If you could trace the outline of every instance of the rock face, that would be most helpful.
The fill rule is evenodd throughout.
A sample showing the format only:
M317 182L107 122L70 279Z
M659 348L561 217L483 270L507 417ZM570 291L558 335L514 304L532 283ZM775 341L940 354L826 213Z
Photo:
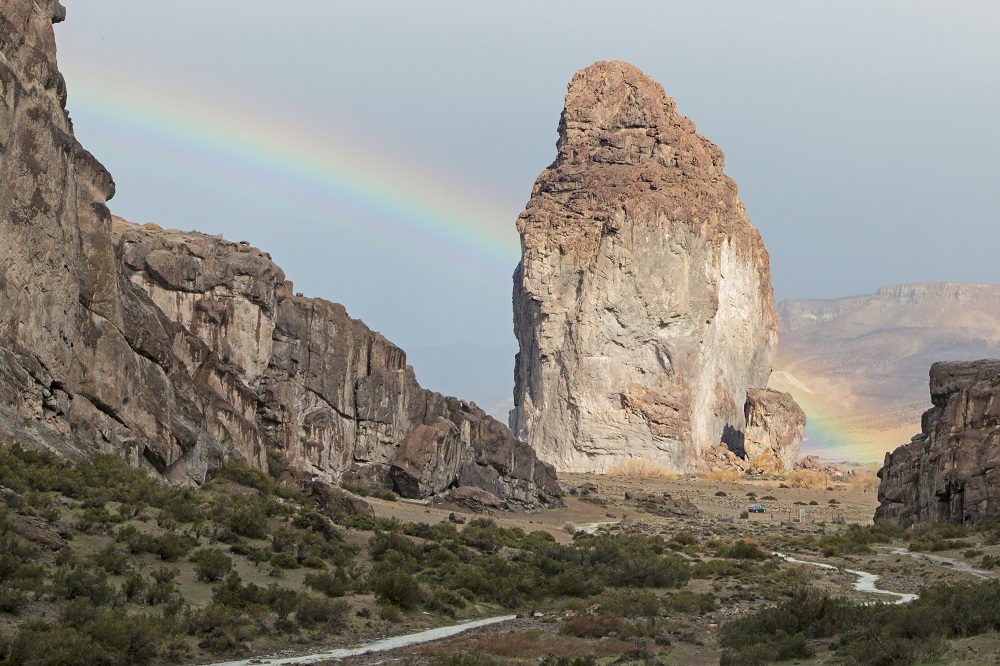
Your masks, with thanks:
M0 240L0 437L72 456L99 450L114 453L175 483L201 483L232 457L263 469L268 449L281 450L296 470L330 481L361 478L387 481L397 465L400 492L421 496L471 484L514 504L535 506L559 501L554 469L538 461L531 450L475 406L426 391L417 384L404 352L332 302L294 296L292 286L266 253L222 238L134 225L112 216L106 204L115 191L111 176L76 140L66 111L66 87L56 67L52 23L63 18L64 10L54 1L0 0ZM425 428L445 429L447 437L416 448L400 444L418 438Z
M907 444L886 455L884 465L878 474L881 481L878 492L880 502L874 520L906 527L920 521L976 522L1000 516L1000 372L1000 360L982 360L973 362L935 363L930 369L930 390L933 406L922 416L922 431Z
M792 470L799 461L801 445L806 423L806 415L790 394L768 389L749 389L744 409L746 428L743 434L743 456L752 470L767 473Z
M657 83L626 62L599 62L574 75L560 121L557 159L538 177L529 204L518 220L523 257L514 275L514 325L520 347L515 370L515 404L510 423L517 437L528 442L543 459L566 471L605 471L618 461L640 457L680 471L694 471L703 452L721 441L737 441L744 426L743 406L747 388L766 385L776 342L776 324L768 256L759 235L747 219L734 182L723 174L724 153L698 133Z

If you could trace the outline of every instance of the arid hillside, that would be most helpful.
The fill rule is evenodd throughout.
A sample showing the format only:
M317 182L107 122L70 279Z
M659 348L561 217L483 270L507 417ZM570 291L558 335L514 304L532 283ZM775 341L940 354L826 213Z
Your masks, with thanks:
M927 407L928 370L933 362L970 360L1000 356L1000 286L945 283L923 283L883 287L874 294L829 300L791 300L778 303L779 343L770 386L792 393L809 417L802 453L833 458L880 463L885 452L905 443L920 430L920 415Z

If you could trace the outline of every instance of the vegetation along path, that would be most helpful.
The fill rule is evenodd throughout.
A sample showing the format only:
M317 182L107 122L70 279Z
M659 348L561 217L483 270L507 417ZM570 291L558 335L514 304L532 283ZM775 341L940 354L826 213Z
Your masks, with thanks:
M856 570L842 569L858 577L858 581L853 586L855 590L862 592L868 592L891 595L898 597L893 603L898 604L906 603L918 599L918 594L895 592L881 589L876 586L879 576L871 573ZM805 564L833 570L839 569L837 567L824 563L801 560L792 557L778 552L774 552L775 555L790 563Z

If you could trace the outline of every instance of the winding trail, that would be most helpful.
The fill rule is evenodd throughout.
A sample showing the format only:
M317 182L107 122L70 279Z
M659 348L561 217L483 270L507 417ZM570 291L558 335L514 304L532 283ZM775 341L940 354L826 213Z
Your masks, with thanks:
M943 564L950 567L955 571L968 574L982 580L990 579L1000 577L1000 573L986 570L975 567L965 561L930 553L917 552L911 551L906 548L894 548L888 552L897 555L907 555L914 558L927 560L939 564Z
M453 636L468 630L509 620L516 619L514 614L466 622L461 624L435 628L411 634L391 637L353 648L341 648L305 655L277 658L262 657L214 663L209 666L248 666L254 664L286 665L295 664L308 664L326 660L342 658L395 649L433 641Z
M880 576L872 573L856 570L844 569L824 563L800 560L775 551L773 554L790 563L805 564L832 570L841 570L857 576L858 580L853 584L853 588L858 591L890 595L898 597L892 604L901 604L910 602L918 598L918 594L895 592L878 588L876 584Z

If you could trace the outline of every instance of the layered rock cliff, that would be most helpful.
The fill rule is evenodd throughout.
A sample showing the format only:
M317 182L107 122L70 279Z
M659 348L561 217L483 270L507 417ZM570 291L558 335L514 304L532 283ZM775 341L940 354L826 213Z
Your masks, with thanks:
M922 417L922 431L907 444L886 455L884 465L877 474L881 480L878 493L880 504L876 511L875 522L905 526L922 521L976 522L1000 516L1000 365L1000 360L982 360L973 362L935 363L930 369L930 390L933 406Z
M561 120L556 160L537 178L530 201L518 220L523 256L514 276L514 325L520 348L515 369L515 407L511 414L511 429L560 470L604 471L622 459L642 458L683 471L695 470L703 452L723 441L735 446L744 428L743 408L748 388L766 385L776 341L776 324L768 256L738 197L736 184L723 173L724 153L694 130L659 84L626 62L599 62L577 73L570 83Z
M96 450L111 452L177 483L201 483L232 457L263 469L268 448L282 451L296 469L333 481L360 477L394 482L401 493L421 497L461 485L478 487L508 502L532 506L559 501L553 468L538 461L529 447L476 407L419 388L404 352L333 303L293 295L292 285L265 252L220 238L136 225L112 217L106 204L115 192L112 177L74 138L66 106L66 87L56 65L52 23L65 16L59 3L3 0L0 4L0 166L0 253L0 432L6 439L78 456ZM429 440L420 435L429 427L440 435Z

